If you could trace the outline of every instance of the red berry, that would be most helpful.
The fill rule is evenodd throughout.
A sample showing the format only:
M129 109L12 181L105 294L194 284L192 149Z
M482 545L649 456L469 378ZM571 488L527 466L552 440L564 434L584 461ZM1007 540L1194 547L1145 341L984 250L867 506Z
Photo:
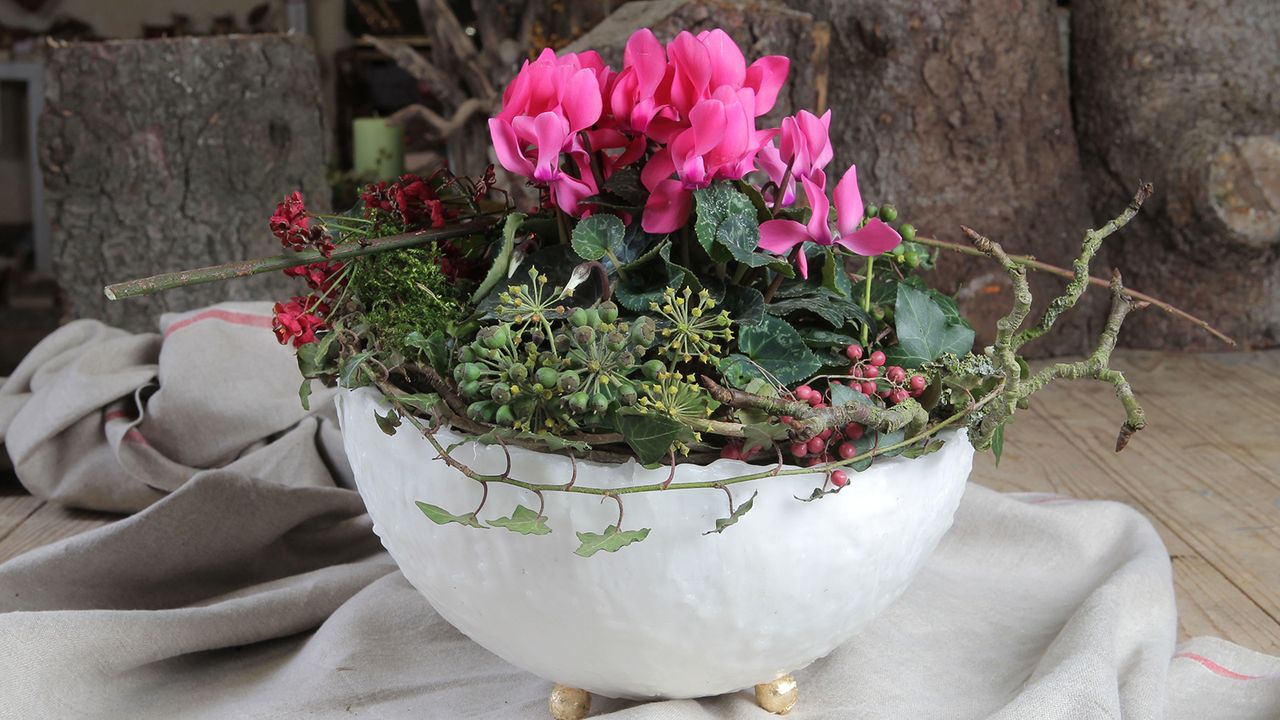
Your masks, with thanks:
M886 372L886 377L890 382L899 383L904 382L906 379L905 371L899 366L890 366Z
M725 445L722 449L720 454L722 458L738 460L742 458L738 447L734 445Z
M849 375L854 378L859 379L863 377L862 367L856 366L851 366L849 370Z
M781 416L777 419L784 424L789 424L793 422L792 416Z
M808 453L808 447L807 443L796 442L789 445L789 450L792 455L797 458L804 458Z
M856 423L850 423L844 427L844 435L850 440L856 440L862 438L865 432L865 429L863 425Z
M816 394L810 386L806 385L802 385L795 388L794 393L796 397L802 400L808 401L812 395Z
M826 448L826 441L819 437L814 437L808 441L807 446L808 452L814 455L821 454Z
M832 484L837 488L844 487L848 482L848 476L843 470L836 470L832 472L830 479Z
M822 431L818 436L820 438L825 441L829 440L834 430L827 428Z
M926 387L926 381L924 377L917 375L915 375L910 378L909 383L910 389L916 393L922 392Z
M812 408L818 409L823 408L828 406L824 403L819 395L817 402L810 402Z
M872 365L872 366L866 367L863 372L864 377L872 379L879 377L879 367Z
M855 362L860 360L863 356L863 350L861 346L854 344L852 344L846 347L846 355Z
M834 386L838 386L842 384L841 380L836 379L832 379L831 381L830 379L830 384Z
M890 395L890 390L882 390L877 393L879 397L887 400Z
M896 389L891 391L889 397L890 401L896 404L903 402L910 396L906 390Z
M871 396L875 394L876 390L876 384L870 381L861 383L861 390L863 394L867 396Z
M814 392L807 397L808 403L813 407L817 407L823 405L823 399L822 395L816 392Z
M838 449L838 453L841 459L849 459L855 456L857 452L855 445L851 442L843 442Z
M870 363L874 366L883 366L886 361L886 355L881 351L875 351L870 356Z

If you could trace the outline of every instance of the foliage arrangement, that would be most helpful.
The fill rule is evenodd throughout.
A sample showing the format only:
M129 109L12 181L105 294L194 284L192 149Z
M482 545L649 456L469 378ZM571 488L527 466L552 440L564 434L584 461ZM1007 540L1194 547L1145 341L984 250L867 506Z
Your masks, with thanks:
M820 116L802 110L771 129L756 124L772 108L789 70L786 57L766 57L749 64L725 32L682 33L664 47L647 29L630 38L621 70L610 68L593 52L556 56L550 49L525 64L504 94L501 112L489 122L496 159L542 191L538 207L516 209L494 185L493 171L473 180L442 172L367 185L354 209L339 215L311 214L296 193L280 204L269 226L289 252L283 256L125 283L107 290L114 297L276 269L304 281L310 292L275 305L275 336L297 348L306 404L313 379L346 387L376 386L392 406L377 422L389 434L410 427L424 436L448 465L480 484L501 483L525 489L537 503L486 524L529 535L551 532L543 512L547 493L583 493L616 500L620 519L599 533L579 533L581 555L617 550L648 535L649 528L623 529L624 496L652 491L723 490L729 511L709 532L723 532L751 509L752 499L735 502L732 486L777 475L821 474L826 480L806 501L836 493L880 457L918 457L941 447L943 429L966 427L970 443L1001 455L1007 425L1035 392L1057 379L1091 378L1113 384L1126 413L1116 450L1146 424L1130 385L1107 364L1125 315L1144 304L1112 278L1112 311L1091 357L1031 372L1018 351L1073 307L1092 281L1088 265L1104 239L1131 219L1152 189L1144 185L1119 217L1085 235L1065 293L1033 319L1026 270L1043 264L1007 254L999 244L965 228L973 250L991 257L1012 279L1015 302L988 348L973 349L974 332L951 298L929 287L921 278L948 244L918 235L892 204L863 203L853 165L828 188L830 111ZM437 434L445 426L481 442L524 447L583 460L671 466L664 483L618 488L580 486L576 474L557 485L527 483L510 472L483 475L458 460ZM730 464L715 482L674 482L678 464L741 460L759 469ZM419 502L431 521L485 527L477 509L461 514Z

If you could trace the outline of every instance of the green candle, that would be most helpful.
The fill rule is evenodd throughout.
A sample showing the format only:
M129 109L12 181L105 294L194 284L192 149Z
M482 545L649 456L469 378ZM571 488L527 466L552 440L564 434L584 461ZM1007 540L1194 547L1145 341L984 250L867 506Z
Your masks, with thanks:
M388 123L385 118L356 118L353 123L354 169L355 173L362 178L367 177L377 180L391 180L403 174L404 164L403 130L400 126Z

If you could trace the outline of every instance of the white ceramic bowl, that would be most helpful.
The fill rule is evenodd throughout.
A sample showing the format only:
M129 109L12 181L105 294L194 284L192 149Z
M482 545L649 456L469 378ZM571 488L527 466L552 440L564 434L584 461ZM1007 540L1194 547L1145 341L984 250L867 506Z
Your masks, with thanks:
M653 528L646 540L618 550L580 558L576 532L600 532L617 520L617 504L590 496L548 492L544 511L552 533L538 536L431 522L414 503L421 500L462 516L477 508L482 487L446 465L407 423L392 437L378 429L373 413L386 411L385 398L372 388L342 392L338 398L345 448L376 532L407 578L450 623L497 656L546 679L606 696L629 698L690 698L734 692L804 667L847 640L902 593L951 524L971 468L973 449L961 432L947 434L943 449L919 459L888 458L852 477L842 492L808 503L798 501L824 482L820 474L776 477L731 486L738 503L759 491L752 510L721 534L704 535L729 508L721 490L683 490L626 495L623 529ZM665 481L668 469L648 470L632 462L614 466L579 461L577 483L601 488ZM566 483L571 475L569 458L512 447L513 477L536 483ZM491 483L481 520L508 516L518 503L536 510L538 498L518 488ZM455 448L455 457L482 472L499 473L505 464L502 448L468 443ZM674 482L724 478L760 468L722 459L706 467L679 466ZM460 438L443 430L438 436L446 446Z

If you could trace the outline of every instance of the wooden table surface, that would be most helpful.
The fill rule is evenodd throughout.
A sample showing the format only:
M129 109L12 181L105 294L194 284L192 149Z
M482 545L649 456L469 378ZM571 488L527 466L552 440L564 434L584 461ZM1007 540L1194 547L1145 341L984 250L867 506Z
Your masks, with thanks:
M1005 455L998 468L987 453L979 456L971 480L1002 491L1050 492L1073 497L1117 501L1133 506L1151 520L1169 549L1177 595L1180 638L1210 634L1271 655L1280 652L1280 351L1238 354L1184 355L1131 351L1121 353L1113 365L1126 372L1148 414L1149 426L1119 455L1111 451L1123 414L1109 386L1091 382L1062 383L1045 391L1008 431ZM0 561L112 521L116 516L68 510L36 500L11 481L0 484Z

